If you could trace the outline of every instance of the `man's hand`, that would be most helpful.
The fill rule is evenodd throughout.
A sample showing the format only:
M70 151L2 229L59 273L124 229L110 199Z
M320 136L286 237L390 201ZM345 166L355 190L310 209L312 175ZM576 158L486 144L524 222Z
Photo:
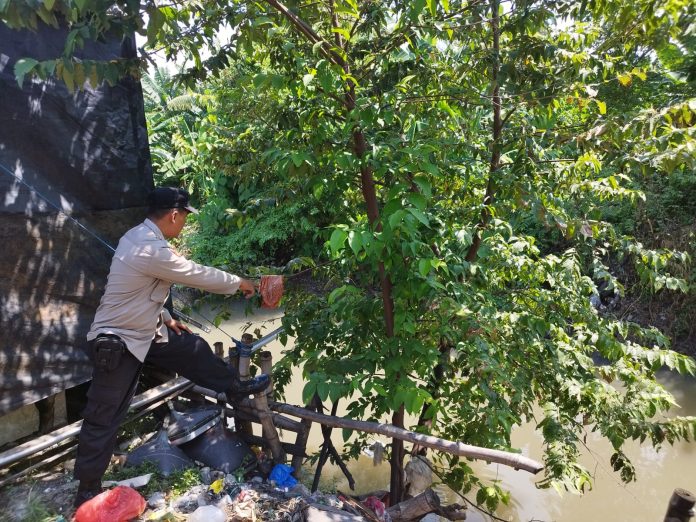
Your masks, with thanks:
M163 321L165 325L174 331L177 335L181 335L182 330L187 332L192 333L189 327L182 323L173 319L169 319L171 320Z
M256 291L254 284L250 281L242 278L239 287L239 289L243 294L246 299L249 299L255 295Z

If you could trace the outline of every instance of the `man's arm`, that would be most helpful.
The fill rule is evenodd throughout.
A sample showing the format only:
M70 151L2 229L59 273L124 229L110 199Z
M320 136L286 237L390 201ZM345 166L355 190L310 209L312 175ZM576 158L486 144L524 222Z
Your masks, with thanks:
M252 283L236 275L225 272L221 270L196 263L174 252L169 248L158 248L151 257L147 269L148 274L156 278L220 294L234 294L240 289L247 298L254 295L255 289Z

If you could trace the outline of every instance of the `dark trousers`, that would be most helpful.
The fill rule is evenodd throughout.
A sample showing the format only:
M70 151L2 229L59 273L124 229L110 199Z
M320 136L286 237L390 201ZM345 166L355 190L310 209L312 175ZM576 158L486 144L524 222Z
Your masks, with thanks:
M131 401L135 393L143 364L127 350L122 356L118 366L111 371L94 369L92 382L87 394L88 402L84 410L74 471L75 478L86 484L94 484L96 488L109 463L116 443L118 430L125 418ZM175 372L200 385L218 392L224 392L229 390L236 375L235 371L213 353L208 343L199 336L184 331L179 336L169 329L169 343L152 343L147 356L146 361ZM92 342L87 346L91 357Z

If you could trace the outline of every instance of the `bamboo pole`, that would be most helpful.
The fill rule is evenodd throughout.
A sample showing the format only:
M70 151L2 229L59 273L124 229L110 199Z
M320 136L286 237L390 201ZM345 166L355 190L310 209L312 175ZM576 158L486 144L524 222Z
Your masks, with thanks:
M306 447L310 432L311 431L312 421L308 419L302 419L301 424L302 430L297 432L296 445L302 447L306 452ZM298 474L301 468L303 461L303 457L294 456L292 460L292 466L296 476L300 476ZM311 411L316 411L321 402L317 394L315 394L309 404L305 408Z
M272 377L272 365L273 367L272 353L269 351L261 351L258 356L259 364L262 372ZM270 382L265 392L268 400L273 402L274 398L274 392L273 379L271 378Z
M7 467L16 462L54 445L78 435L82 424L81 420L74 423L10 449L0 454L0 469ZM193 383L183 377L179 377L136 396L131 403L130 410L139 409L162 398L180 393L192 387Z
M674 490L670 500L664 522L689 522L694 515L694 507L696 504L696 496L684 489L679 488Z
M272 418L265 392L260 392L254 396L254 403L259 420L262 426L263 437L270 448L272 453L275 464L284 463L286 459L286 455L283 449L275 426Z
M298 434L304 430L304 425L299 421L290 418L276 412L270 412L275 426L283 430L287 430ZM232 408L226 408L225 412L229 415L239 415L244 420L255 422L259 422L255 409L242 404L237 404Z
M321 414L301 407L277 402L273 402L268 405L273 410L289 415L311 420L323 425L336 428L349 429L362 432L379 434L459 456L507 465L515 469L521 469L535 474L543 469L543 465L537 461L521 455L500 450L484 448L448 440L433 436L417 433L388 424L349 419Z
M250 376L250 352L247 350L243 350L238 347L230 348L230 361L235 360L239 375L239 380L248 380ZM250 421L243 419L239 416L235 416L235 429L241 434L249 437L253 435L252 423ZM235 352L233 355L233 349Z
M287 442L280 442L284 452L290 455L297 456L304 458L307 456L304 449L294 444ZM266 442L264 438L256 435L252 435L251 437L242 437L247 444L261 447L265 445Z
M254 395L253 404L261 425L263 437L270 448L275 463L284 463L286 456L281 444L276 427L273 422L270 411L266 394L268 388ZM239 373L241 381L250 379L250 366L251 344L247 350L246 345L241 345L239 352ZM252 436L253 432L249 422L249 431L244 430L243 433L248 436Z

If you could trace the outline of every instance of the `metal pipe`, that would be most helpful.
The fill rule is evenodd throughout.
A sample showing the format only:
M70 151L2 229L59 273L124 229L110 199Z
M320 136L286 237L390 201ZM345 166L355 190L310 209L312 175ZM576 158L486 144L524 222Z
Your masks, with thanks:
M252 344L251 353L253 353L257 351L264 346L270 342L276 339L280 334L284 332L284 328L282 326L278 328L267 334L257 341Z

